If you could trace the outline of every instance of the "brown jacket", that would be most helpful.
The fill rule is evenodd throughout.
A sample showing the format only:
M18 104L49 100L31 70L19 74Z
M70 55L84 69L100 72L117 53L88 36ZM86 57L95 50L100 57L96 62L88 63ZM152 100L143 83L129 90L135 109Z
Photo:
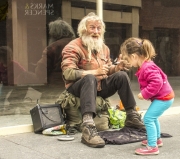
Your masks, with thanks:
M82 40L79 38L77 38L73 40L68 44L66 45L62 52L62 61L61 66L63 73L63 78L65 81L65 87L67 88L76 81L81 78L82 74L84 70L94 70L99 68L103 65L106 64L110 67L108 75L109 75L115 72L115 65L112 65L112 63L110 57L110 52L108 47L104 44L103 47L103 51L95 54L92 53L92 58L90 61L88 58L88 52L86 47L82 44ZM96 76L97 79L99 83L98 86L98 90L100 90L100 82L102 78L103 80L103 76Z

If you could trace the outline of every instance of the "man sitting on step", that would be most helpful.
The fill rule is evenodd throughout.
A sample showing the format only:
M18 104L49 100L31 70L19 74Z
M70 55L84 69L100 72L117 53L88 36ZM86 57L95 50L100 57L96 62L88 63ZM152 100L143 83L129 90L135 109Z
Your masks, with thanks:
M78 32L79 38L76 38L66 45L62 52L62 61L61 66L63 74L63 77L67 91L75 96L80 98L80 105L83 123L82 126L82 135L81 142L91 147L104 147L105 143L103 139L98 135L93 119L96 115L96 97L100 96L103 98L107 98L111 96L117 92L124 106L126 112L127 118L126 116L125 126L132 127L141 128L145 128L140 116L136 110L135 111L136 103L132 91L130 87L130 82L129 78L127 74L124 70L128 70L130 66L126 61L119 59L116 65L112 64L110 56L110 52L108 47L104 43L104 39L105 25L103 21L98 16L93 13L89 13L88 15L83 18L80 22L78 26Z

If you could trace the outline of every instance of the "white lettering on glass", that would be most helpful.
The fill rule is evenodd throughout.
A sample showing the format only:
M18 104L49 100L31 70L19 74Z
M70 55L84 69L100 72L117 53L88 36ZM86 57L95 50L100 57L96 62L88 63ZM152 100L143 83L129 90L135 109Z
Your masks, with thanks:
M29 3L31 4L26 3L25 8L24 14L27 15L54 15L54 8L53 4L49 4L37 3Z

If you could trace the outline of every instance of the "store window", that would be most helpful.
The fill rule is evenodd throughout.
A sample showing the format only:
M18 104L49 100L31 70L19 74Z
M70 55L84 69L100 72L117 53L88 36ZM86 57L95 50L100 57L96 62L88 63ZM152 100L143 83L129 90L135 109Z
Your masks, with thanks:
M179 41L178 37L179 33L178 29L173 29L159 28L155 28L150 34L150 39L153 43L156 49L157 55L155 59L155 63L169 76L177 76L179 73L179 71L177 67L176 67L179 60L178 57L178 45Z
M65 89L60 69L55 69L50 76L48 66L53 66L47 62L47 58L44 60L37 73L37 63L44 57L48 57L44 53L45 49L50 45L52 39L49 34L49 23L59 18L65 21L71 25L74 31L76 37L78 37L77 32L77 27L80 20L91 11L96 12L97 10L96 1L62 0L4 0L0 2L0 127L32 123L29 112L36 104L38 102L43 104L54 103L59 96L59 94ZM155 62L158 66L160 66L170 79L177 81L180 75L180 65L179 61L180 55L180 41L179 37L180 21L179 23L180 7L179 2L175 0L147 0L125 1L124 2L103 0L103 19L106 25L105 39L105 43L109 48L111 52L111 57L112 61L119 56L119 50L120 46L125 39L133 36L150 39L155 47L157 54ZM129 74L131 80L133 81L135 77L133 69ZM61 60L60 58L56 68L60 65ZM176 89L180 85L176 81Z
M44 61L39 67L39 71L37 74L37 65L38 61L42 59L42 56L47 56L43 54L45 49L48 45L49 39L49 29L48 24L53 21L61 17L61 7L62 1L50 0L5 0L0 2L0 118L5 118L7 122L0 122L0 127L21 124L28 124L32 122L29 115L29 111L36 105L37 101L44 103L54 103L55 98L57 98L59 93L57 86L50 86L49 81L47 70L47 61ZM62 78L60 74L59 79Z

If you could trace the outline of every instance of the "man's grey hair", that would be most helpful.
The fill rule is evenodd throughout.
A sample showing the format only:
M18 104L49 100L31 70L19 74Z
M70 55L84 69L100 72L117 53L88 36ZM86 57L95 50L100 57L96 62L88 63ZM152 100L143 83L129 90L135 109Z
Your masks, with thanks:
M81 37L82 37L84 33L86 33L87 29L86 25L87 27L87 22L90 21L99 21L102 25L102 30L101 35L103 40L104 40L105 26L105 24L101 18L94 13L92 12L91 12L81 20L78 26L78 31L77 32L80 38Z

